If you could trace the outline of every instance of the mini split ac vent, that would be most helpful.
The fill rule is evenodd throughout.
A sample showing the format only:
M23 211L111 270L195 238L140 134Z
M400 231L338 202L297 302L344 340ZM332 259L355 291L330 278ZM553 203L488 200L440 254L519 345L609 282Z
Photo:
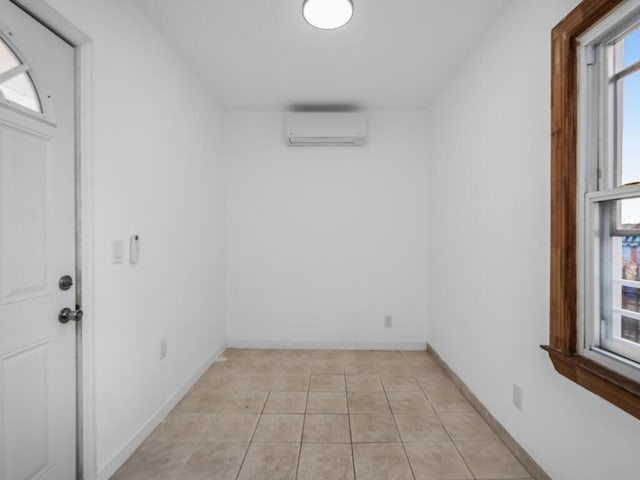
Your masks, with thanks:
M354 113L291 113L285 117L285 141L290 146L359 146L365 144L367 136L367 120L362 114Z

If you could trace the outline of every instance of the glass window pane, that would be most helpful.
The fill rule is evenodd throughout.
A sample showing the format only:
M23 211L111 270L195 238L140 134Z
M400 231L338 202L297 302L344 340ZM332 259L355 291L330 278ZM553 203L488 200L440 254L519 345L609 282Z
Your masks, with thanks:
M624 184L640 181L640 71L621 80L619 86L619 93L622 99L621 126L621 183Z
M622 40L623 44L623 69L628 67L636 62L640 61L640 28L638 28L628 35Z
M598 231L599 258L596 277L599 278L599 302L600 314L594 319L600 326L600 346L629 359L640 359L640 346L637 333L640 326L640 198L635 198L606 201L600 203L601 216Z
M20 62L9 47L0 39L0 74L12 69L20 65Z
M621 338L625 340L640 344L640 321L626 316L621 316Z
M4 95L6 99L33 111L41 112L41 108L39 100L32 82L27 73L23 73L8 80L0 85L0 90Z
M619 210L618 223L618 228L626 230L638 230L638 235L640 235L640 198L632 198L618 201L615 204Z
M638 281L640 277L639 272L640 250L640 236L622 236L622 278L624 280ZM640 295L640 290L633 289L632 293ZM626 291L624 286L623 287L623 297Z
M640 289L632 287L626 286L621 287L622 300L621 305L622 309L640 313Z

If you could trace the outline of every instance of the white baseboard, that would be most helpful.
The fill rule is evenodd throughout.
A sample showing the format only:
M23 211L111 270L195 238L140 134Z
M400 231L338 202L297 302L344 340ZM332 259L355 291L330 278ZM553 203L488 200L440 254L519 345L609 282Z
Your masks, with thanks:
M164 405L160 408L146 421L123 447L97 472L97 480L108 480L126 461L153 431L159 425L202 375L226 349L227 345L223 344L213 355L209 357L205 363L194 372L173 395L171 395Z
M428 350L447 375L448 375L459 390L502 441L505 445L514 455L533 478L537 480L551 480L551 478L535 460L515 439L469 388L430 345L428 345Z
M231 348L278 349L294 349L343 350L392 350L415 351L426 351L427 341L393 341L389 342L369 341L309 341L287 340L251 340L227 339L227 347Z

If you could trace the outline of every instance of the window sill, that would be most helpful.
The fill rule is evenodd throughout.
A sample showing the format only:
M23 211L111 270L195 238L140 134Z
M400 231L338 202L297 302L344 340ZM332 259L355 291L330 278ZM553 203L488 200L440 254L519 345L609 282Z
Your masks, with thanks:
M610 402L634 416L640 420L640 384L605 367L590 359L581 356L564 353L549 346L541 346L544 350L548 352L551 360L557 372Z

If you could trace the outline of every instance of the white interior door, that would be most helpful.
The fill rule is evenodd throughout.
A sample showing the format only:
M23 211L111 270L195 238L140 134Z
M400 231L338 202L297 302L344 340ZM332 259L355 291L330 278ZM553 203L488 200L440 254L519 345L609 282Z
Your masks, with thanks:
M76 477L76 396L75 365L76 321L61 324L57 316L65 306L75 311L75 286L63 291L58 282L63 275L75 276L74 121L74 49L61 39L7 0L0 0L0 335L0 479L5 480L43 479L70 480Z

